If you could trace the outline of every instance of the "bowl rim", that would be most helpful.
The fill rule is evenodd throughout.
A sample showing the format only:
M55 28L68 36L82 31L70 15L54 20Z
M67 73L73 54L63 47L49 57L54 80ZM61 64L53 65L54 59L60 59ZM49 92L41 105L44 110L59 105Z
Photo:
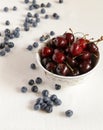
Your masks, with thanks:
M83 74L75 76L64 76L58 75L49 71L45 69L45 66L44 68L40 61L40 57L39 53L41 48L40 47L36 53L37 61L40 67L47 73L48 73L48 74L61 79L74 79L84 77L94 71L97 67L100 61L100 54L99 52L99 57L97 62L95 66L89 71Z

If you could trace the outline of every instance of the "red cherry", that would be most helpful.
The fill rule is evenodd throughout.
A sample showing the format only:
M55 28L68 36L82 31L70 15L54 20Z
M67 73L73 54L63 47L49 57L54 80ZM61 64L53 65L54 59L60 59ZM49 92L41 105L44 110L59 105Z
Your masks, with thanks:
M85 49L87 44L89 41L89 40L82 38L79 39L75 42L81 45L80 46L84 49Z
M48 62L46 66L46 69L51 72L54 72L56 68L56 64L53 62Z
M77 56L79 55L83 52L83 48L79 45L81 44L75 43L71 45L70 50L70 51L73 56Z
M66 61L67 61L68 64L72 67L74 67L78 65L78 62L74 59L72 57L68 56Z
M92 53L97 53L98 52L98 48L96 44L93 42L91 42L87 44L87 50Z
M70 74L68 73L71 73L71 71L64 63L60 63L57 65L56 72L58 75L66 76Z
M86 51L82 52L82 53L80 57L81 60L86 60L90 59L91 55L90 52Z
M42 57L46 57L51 56L53 52L52 48L45 46L47 47L42 48L41 51L41 55Z
M64 62L65 58L65 57L64 53L60 52L57 52L53 54L52 59L54 61L57 63L61 63Z
M65 37L68 43L72 44L74 41L74 35L71 33L64 33L64 37Z
M55 41L54 43L56 47L63 48L67 47L67 40L62 36L57 36L59 37L55 38L54 42Z

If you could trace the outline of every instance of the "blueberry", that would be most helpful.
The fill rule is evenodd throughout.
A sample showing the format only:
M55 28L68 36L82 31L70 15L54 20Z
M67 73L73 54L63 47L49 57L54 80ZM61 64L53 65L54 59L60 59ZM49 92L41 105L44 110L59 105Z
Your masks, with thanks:
M33 10L34 8L33 4L32 6L31 4L29 7L29 10Z
M34 42L33 45L34 48L37 48L39 46L38 42Z
M50 31L50 35L52 36L56 34L55 33L54 31Z
M36 0L32 0L32 3L35 4L36 4Z
M8 12L9 8L8 10L8 7L4 7L4 12Z
M12 42L8 42L8 46L9 48L13 48L14 47L14 43Z
M63 3L63 0L59 0L59 3Z
M58 97L54 94L50 96L51 101L55 101L57 98Z
M62 101L61 100L57 98L57 99L54 100L54 104L57 106L62 104Z
M35 4L33 5L35 9L38 9L40 6L37 4Z
M46 96L43 97L43 102L46 103L50 101L50 98Z
M48 7L51 7L51 3L48 2L46 6L46 7L50 8Z
M38 12L37 14L36 12L34 15L35 18L38 18L39 16Z
M45 109L47 106L47 104L43 102L41 105L41 109L44 110L45 110Z
M28 23L29 22L31 24L33 24L34 20L33 19L29 19Z
M27 50L31 51L33 48L33 46L32 45L28 45Z
M38 93L38 87L37 86L33 86L31 89L31 91L36 93L37 91Z
M53 107L49 106L48 105L45 109L45 110L47 113L51 113L53 111Z
M40 18L36 18L36 22L39 23L40 22Z
M5 25L10 25L10 21L8 20L6 20Z
M28 83L30 85L34 85L34 80L32 79L30 79Z
M19 29L21 28L17 27L16 26L15 31L19 31L18 32L21 30Z
M9 47L5 47L5 51L8 52L10 52L10 48Z
M61 89L61 85L59 84L55 84L55 88L56 90L60 90Z
M7 36L5 37L4 38L4 42L5 42L9 41L9 37Z
M60 17L57 13L53 13L53 17L56 19L59 19Z
M14 36L16 37L14 38L19 38L20 37L20 33L16 33Z
M34 106L34 110L40 110L41 108L40 104L35 104Z
M15 5L13 8L13 11L16 11L17 9L17 7Z
M42 104L43 103L43 99L41 98L37 98L36 103L37 104Z
M37 22L35 20L32 24L33 27L37 27Z
M48 102L47 100L47 105L53 107L54 103L50 100Z
M48 97L49 93L49 91L47 90L43 90L42 92L42 96L47 97Z
M45 17L45 19L48 19L49 17L50 16L46 14Z
M43 8L41 10L42 15L43 14L47 11Z
M45 7L45 4L43 3L41 3L41 7Z
M55 18L55 19L59 19L60 17L58 14Z
M45 41L45 37L43 36L41 36L39 40L41 41L39 42L41 42Z
M42 79L39 77L37 77L35 81L37 84L41 84L42 83Z
M71 110L67 110L65 113L65 114L67 117L71 117L73 115L73 111Z
M4 43L0 43L0 49L2 49L6 46L5 45Z
M32 15L29 11L27 14L28 17L32 17Z
M25 31L29 31L29 26L27 26L25 27L24 28Z
M24 0L25 3L29 3L29 0Z
M4 50L3 50L1 51L0 52L0 56L5 56L5 54L6 54Z
M9 36L10 39L13 39L14 38L14 34L11 33Z
M27 87L23 86L21 89L21 92L26 93L27 91Z
M36 66L33 62L30 66L32 70L33 68L33 70L36 69Z

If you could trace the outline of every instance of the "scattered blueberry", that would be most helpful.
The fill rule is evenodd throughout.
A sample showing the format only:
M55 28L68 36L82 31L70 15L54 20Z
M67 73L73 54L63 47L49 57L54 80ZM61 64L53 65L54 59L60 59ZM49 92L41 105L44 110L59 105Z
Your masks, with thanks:
M34 15L35 18L38 18L39 16L38 12L37 14L36 12Z
M43 90L42 92L42 96L47 97L48 97L49 93L49 91L47 90Z
M32 24L33 27L37 27L37 22L35 20Z
M4 12L8 12L9 8L8 10L8 7L4 7Z
M32 17L32 15L29 11L27 14L28 17Z
M43 36L41 36L39 40L41 41L39 42L41 42L45 41L45 37Z
M59 0L59 3L63 3L63 0Z
M13 11L16 11L17 9L17 7L15 5L13 8Z
M2 49L6 46L5 45L4 43L0 43L0 49Z
M39 46L38 42L34 42L33 45L34 48L37 48Z
M38 87L37 86L33 86L31 89L31 91L37 93L38 91Z
M45 19L48 19L49 17L49 15L47 13L45 16Z
M32 0L32 3L35 4L36 4L36 0Z
M48 7L51 7L51 3L48 2L46 6L46 7L50 8Z
M42 82L42 78L38 77L37 77L35 81L37 84L41 84Z
M40 6L37 4L35 4L33 5L35 9L38 9Z
M5 47L5 50L7 53L10 52L10 48L9 47Z
M57 98L58 97L54 94L50 96L51 101L55 101Z
M43 7L41 10L42 15L43 14L47 12L46 11Z
M33 47L32 45L28 45L27 49L30 51L34 48Z
M56 90L60 90L61 89L61 85L59 84L55 84L55 88Z
M36 18L36 22L39 23L40 22L40 18Z
M73 115L73 111L71 110L67 110L65 113L65 114L67 117L71 117Z
M41 98L37 98L36 103L37 104L42 104L43 103L43 99Z
M41 109L44 110L45 110L45 109L47 106L47 104L43 102L42 104L41 102Z
M33 62L30 66L32 70L33 68L33 70L36 69L36 66Z
M25 31L29 31L29 26L25 26L24 29Z
M56 32L52 31L50 33L51 36L55 35L55 33Z
M28 83L30 85L34 85L34 80L32 79L30 79Z
M21 89L21 92L26 93L27 91L27 87L23 86Z
M40 110L41 107L40 104L35 104L34 106L34 110Z
M24 0L25 3L29 3L29 0Z
M50 98L47 96L43 96L43 102L46 103L50 101Z
M8 20L6 20L5 25L10 25L10 21Z
M31 4L29 7L29 10L33 10L34 8L33 4L32 6Z
M49 106L48 105L45 109L45 110L47 113L51 113L53 111L53 107Z
M45 4L43 3L41 3L41 7L45 7Z
M5 56L5 54L6 54L4 50L3 50L1 51L0 52L0 56Z
M8 42L8 46L9 48L13 48L14 47L14 43L12 42Z
M62 101L61 100L57 98L57 99L54 100L54 104L57 106L62 104Z

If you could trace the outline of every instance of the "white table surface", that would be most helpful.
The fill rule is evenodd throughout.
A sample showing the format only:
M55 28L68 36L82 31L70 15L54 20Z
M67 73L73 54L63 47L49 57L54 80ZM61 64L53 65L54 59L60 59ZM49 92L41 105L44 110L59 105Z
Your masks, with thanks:
M103 34L103 14L102 16L103 8L103 0L64 0L64 4L58 4L57 0L51 0L52 6L50 9L46 9L48 14L52 14L56 11L60 16L60 20L56 20L50 19L46 20L42 18L40 25L36 28L31 28L29 32L24 32L22 29L20 38L13 40L15 44L15 48L8 54L4 57L0 57L0 130L103 130L103 82L102 84L103 78L103 42L99 43L98 46L100 50L101 57L99 66L91 77L81 84L72 87L66 86L59 91L56 91L50 83L48 79L41 74L39 67L34 71L30 69L30 65L32 62L36 63L36 59L35 54L36 50L35 49L31 52L27 51L26 48L28 44L32 44L36 40L43 34L48 33L52 30L56 31L56 35L62 34L70 28L72 28L75 32L79 31L80 32L89 33L91 37L98 38ZM42 112L38 112L33 110L33 105L36 99L41 94L34 94L30 92L30 91L23 95L20 91L21 86L26 85L30 89L27 83L29 79L34 78L34 80L37 76L41 76L43 79L43 84L39 86L39 90L48 89L52 95L54 93L60 97L62 101L62 105L58 107L54 107L53 113L49 114ZM0 0L0 31L2 32L6 27L4 24L5 20L10 20L11 24L9 27L13 29L18 26L22 28L23 21L27 12L28 5L24 4L22 0ZM6 13L2 11L5 6L9 7L11 9L15 4L18 8L18 11L14 11L10 10ZM68 109L73 110L74 114L71 118L67 118L63 113ZM36 0L40 3L42 2L46 3L50 1L46 0ZM2 43L2 37L1 40Z

